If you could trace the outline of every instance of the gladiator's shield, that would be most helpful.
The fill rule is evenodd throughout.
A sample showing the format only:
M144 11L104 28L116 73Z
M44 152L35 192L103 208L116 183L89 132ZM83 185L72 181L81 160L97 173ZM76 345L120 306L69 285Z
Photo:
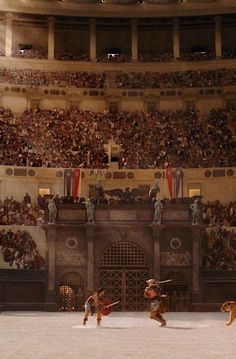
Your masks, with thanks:
M110 307L106 308L108 307L103 307L101 310L102 315L104 315L105 316L110 314L112 310L112 308Z
M112 303L111 300L107 299L104 301L104 305L101 309L102 316L103 315L105 316L110 314L112 310L112 307L120 302L118 301Z

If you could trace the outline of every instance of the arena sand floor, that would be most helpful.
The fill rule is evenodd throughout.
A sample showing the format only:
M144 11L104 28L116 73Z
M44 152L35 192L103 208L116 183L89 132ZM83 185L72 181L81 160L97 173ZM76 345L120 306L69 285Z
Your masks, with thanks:
M158 322L150 320L146 312L111 313L109 316L103 317L102 326L97 328L95 316L89 318L88 324L84 327L82 323L83 313L14 312L2 312L0 316L1 326L0 340L1 348L1 359L89 359L113 359L128 358L137 359L142 358L187 359L236 359L236 321L230 326L225 326L228 318L228 313L166 313L167 327L159 327Z

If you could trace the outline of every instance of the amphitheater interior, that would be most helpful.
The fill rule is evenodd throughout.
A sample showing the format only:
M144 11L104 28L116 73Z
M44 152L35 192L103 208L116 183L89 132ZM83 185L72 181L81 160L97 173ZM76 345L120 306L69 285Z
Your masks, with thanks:
M236 300L236 31L236 5L234 0L2 0L0 6L0 279L0 310L82 311L85 299L100 287L104 287L109 298L120 303L113 309L119 311L142 311L149 307L143 294L147 279L170 280L162 284L162 291L166 294L165 303L169 311L216 311L225 300Z

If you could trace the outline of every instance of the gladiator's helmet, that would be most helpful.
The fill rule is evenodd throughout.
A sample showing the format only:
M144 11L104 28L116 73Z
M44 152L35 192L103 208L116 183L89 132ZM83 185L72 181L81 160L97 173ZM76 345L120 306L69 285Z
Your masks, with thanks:
M152 278L147 280L146 281L148 285L148 286L159 285L159 281L155 279Z

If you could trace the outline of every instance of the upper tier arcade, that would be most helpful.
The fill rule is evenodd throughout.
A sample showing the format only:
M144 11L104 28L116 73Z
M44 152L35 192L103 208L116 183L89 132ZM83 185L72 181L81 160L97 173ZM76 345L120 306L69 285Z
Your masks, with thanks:
M22 7L21 12L1 12L0 6L0 28L1 32L0 43L0 57L33 58L39 60L45 59L52 60L68 60L80 62L125 63L149 62L196 61L236 58L236 45L234 39L236 35L236 13L206 15L206 14L190 16L180 15L176 12L173 18L170 13L165 17L159 12L152 11L152 17L147 13L145 17L138 14L128 16L125 11L122 16L115 17L112 12L109 17L104 13L97 16L95 11L89 17L89 11L83 16L83 3L78 17L74 12L73 17L65 12L65 16L45 14L29 14L28 9Z

